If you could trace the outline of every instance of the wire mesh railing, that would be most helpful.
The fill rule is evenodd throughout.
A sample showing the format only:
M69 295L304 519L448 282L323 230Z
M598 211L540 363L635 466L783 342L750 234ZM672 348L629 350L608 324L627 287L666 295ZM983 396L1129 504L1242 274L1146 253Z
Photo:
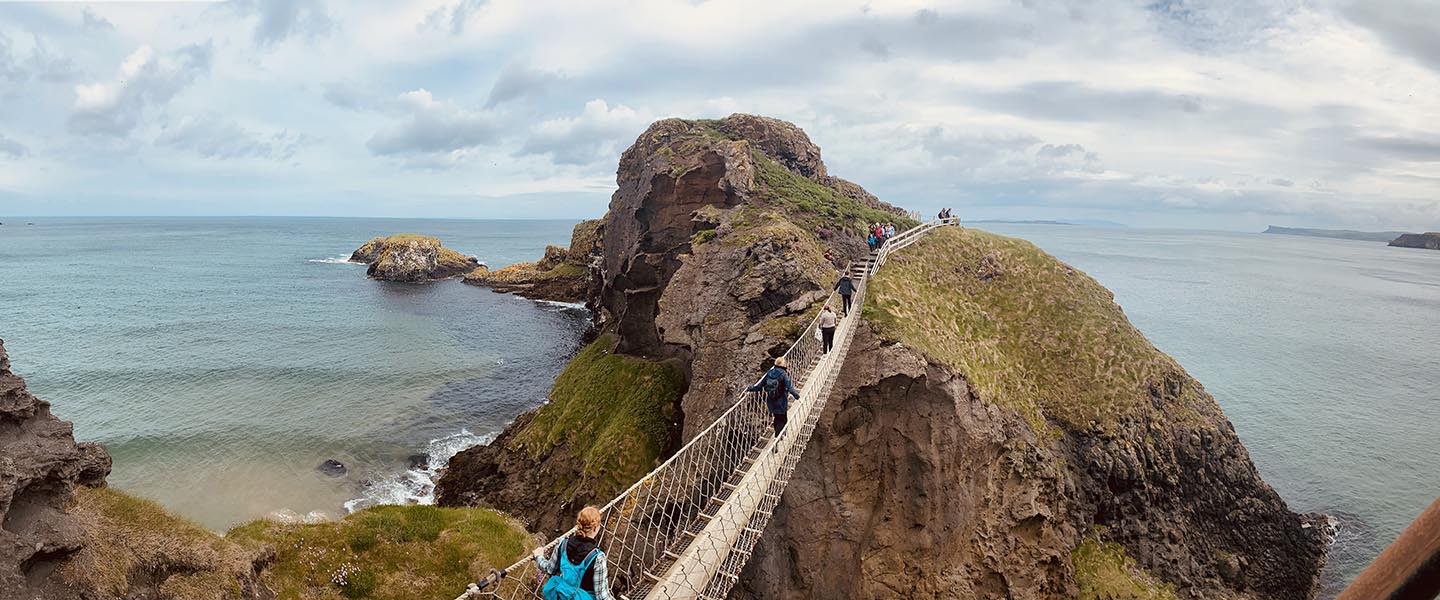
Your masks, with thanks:
M823 353L818 313L783 356L802 396L790 405L789 423L778 437L772 433L770 414L760 392L740 391L735 403L667 460L599 510L602 517L597 542L605 552L611 590L620 598L722 598L729 592L770 518L815 426L839 374L863 304L869 276L890 254L909 245L929 231L954 220L933 221L897 234L857 266L859 275L849 313L837 323L831 352ZM456 599L471 600L482 598L539 599L544 576L528 556L504 570L496 570ZM572 529L542 548L549 554ZM825 302L833 307L840 307L838 294L832 293Z

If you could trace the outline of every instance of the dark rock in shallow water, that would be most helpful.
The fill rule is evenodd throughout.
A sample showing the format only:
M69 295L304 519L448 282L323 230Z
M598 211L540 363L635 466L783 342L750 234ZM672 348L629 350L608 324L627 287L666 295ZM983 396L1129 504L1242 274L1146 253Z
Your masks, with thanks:
M329 459L320 464L317 468L320 471L325 474L333 476L339 476L347 474L347 469L344 464L333 459Z
M409 456L407 461L410 469L414 469L423 470L429 467L428 455L424 454L415 454L410 456Z

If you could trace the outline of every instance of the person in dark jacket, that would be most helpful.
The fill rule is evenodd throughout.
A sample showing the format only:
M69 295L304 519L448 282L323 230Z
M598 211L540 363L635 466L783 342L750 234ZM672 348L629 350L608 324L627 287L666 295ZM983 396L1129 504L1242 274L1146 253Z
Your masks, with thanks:
M849 314L852 303L852 296L855 290L853 281L847 272L842 274L834 288L838 292L842 299L842 309L841 316L843 317Z
M553 557L546 556L543 548L537 548L532 554L541 572L551 574L541 594L546 598L592 598L596 600L616 600L609 586L607 564L604 551L599 549L596 539L601 523L601 515L594 506L586 506L577 515L575 533L565 538L557 545Z
M787 362L784 356L776 359L774 365L759 382L746 389L750 392L764 392L767 407L772 416L775 436L778 439L787 423L788 407L788 402L790 395L799 400L800 394L796 389L788 373ZM776 451L778 446L771 451Z

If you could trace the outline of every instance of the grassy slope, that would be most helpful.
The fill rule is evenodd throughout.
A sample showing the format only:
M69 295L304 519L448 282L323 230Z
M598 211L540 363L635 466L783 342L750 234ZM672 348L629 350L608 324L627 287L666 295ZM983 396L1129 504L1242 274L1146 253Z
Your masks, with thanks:
M261 582L284 599L322 599L367 598L401 600L423 600L452 597L491 567L504 567L525 554L531 543L529 533L502 513L483 508L440 508L432 506L383 506L362 511L338 521L314 524L284 524L264 519L241 525L223 537L165 511L160 505L108 488L78 490L75 512L95 520L91 544L62 573L67 579L86 583L106 597L129 597L141 592L128 577L150 578L160 569L172 573L161 587L162 598L194 600L240 597L242 579L251 575L253 560L273 548L274 558L261 574Z
M492 568L504 567L524 555L532 540L522 527L500 512L478 508L443 508L432 506L380 506L353 514L340 521L312 524L283 524L263 519L234 528L227 537L242 546L275 548L275 563L265 571L264 582L282 598L328 599L335 598L415 599L450 598Z
M609 335L603 335L578 354L557 378L547 403L515 440L534 455L539 456L563 444L584 463L586 475L599 479L599 491L606 497L641 477L653 467L665 448L675 403L681 394L684 383L682 374L673 366L609 353L614 342Z
M904 342L964 374L985 401L1019 410L1039 433L1048 429L1048 423L1075 430L1113 423L1115 419L1151 407L1150 387L1183 372L1172 359L1155 348L1125 317L1108 290L1092 279L1025 241L976 230L946 227L891 258L872 281L865 316L883 336ZM1184 386L1182 401L1170 408L1174 417L1185 418L1192 402L1199 401L1197 386Z

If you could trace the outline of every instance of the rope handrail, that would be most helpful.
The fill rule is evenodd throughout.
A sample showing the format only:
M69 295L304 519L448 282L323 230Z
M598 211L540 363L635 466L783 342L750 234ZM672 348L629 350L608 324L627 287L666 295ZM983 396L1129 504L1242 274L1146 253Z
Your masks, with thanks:
M838 322L831 353L823 353L817 334L821 314L812 318L798 339L782 354L802 396L789 409L790 422L777 439L771 432L770 417L759 392L738 391L736 401L662 463L601 508L601 527L596 539L605 550L612 589L621 598L722 598L728 593L770 517L808 441L843 364L862 307L869 278L890 254L911 244L936 227L959 222L954 218L928 222L893 236L863 262L851 264L847 272L858 270L861 276L853 294L851 310ZM541 578L533 561L527 556L504 570L495 570L456 599L489 598L538 598ZM575 532L573 528L542 546L549 554L560 541ZM833 289L824 301L833 305L840 299Z

